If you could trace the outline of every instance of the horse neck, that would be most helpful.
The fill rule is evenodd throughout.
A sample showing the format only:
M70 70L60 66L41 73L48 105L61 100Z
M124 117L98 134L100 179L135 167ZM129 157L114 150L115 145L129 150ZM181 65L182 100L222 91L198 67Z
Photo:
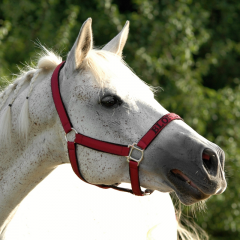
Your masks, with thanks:
M30 191L54 169L58 165L62 163L68 162L66 152L64 150L62 138L64 136L63 131L58 118L52 98L50 83L50 77L41 80L35 87L29 100L29 113L31 121L28 138L27 140L19 137L17 126L18 116L22 105L27 93L24 91L20 94L14 103L12 109L12 136L10 145L2 144L0 146L0 235L11 219L18 205Z

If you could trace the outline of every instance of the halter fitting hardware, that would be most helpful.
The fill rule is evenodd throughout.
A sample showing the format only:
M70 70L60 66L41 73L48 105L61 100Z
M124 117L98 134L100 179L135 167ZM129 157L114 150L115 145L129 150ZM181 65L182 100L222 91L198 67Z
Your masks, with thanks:
M65 138L67 142L68 153L71 165L73 170L80 179L88 183L84 178L81 173L80 168L80 163L77 158L76 147L78 145L80 145L99 151L120 156L127 157L127 161L129 162L129 173L131 182L132 190L130 189L122 188L115 185L106 185L102 184L97 186L105 189L110 188L125 192L128 192L138 196L142 196L150 194L154 191L147 189L143 192L140 187L139 174L139 163L143 160L144 154L144 150L146 150L149 145L163 129L166 126L173 120L182 120L181 117L173 113L169 113L161 117L147 132L139 141L136 145L136 142L129 146L108 142L103 141L89 137L77 132L73 127L69 117L64 106L61 96L59 85L59 73L65 62L63 62L57 66L53 73L51 80L51 85L53 98L55 105L57 111L62 124L63 128L65 132ZM132 158L132 153L134 149L142 154L139 159ZM67 135L73 131L75 132L75 138L72 142L68 140Z
M133 145L128 145L128 146L130 149L129 155L127 157L127 162L129 162L131 160L136 162L138 163L137 167L143 159L144 155L144 149L142 149L136 145L138 144L136 143L131 144ZM134 149L140 152L141 153L141 157L138 159L133 158L131 155Z
M77 134L79 133L73 128L71 128L71 130L67 133L65 133L65 138L66 142L68 142L67 135L73 131L75 132L75 137L73 142L75 143L76 135Z

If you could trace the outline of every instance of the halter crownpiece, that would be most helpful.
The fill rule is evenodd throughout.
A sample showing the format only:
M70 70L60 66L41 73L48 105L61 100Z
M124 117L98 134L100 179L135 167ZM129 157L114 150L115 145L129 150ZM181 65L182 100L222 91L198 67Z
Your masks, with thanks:
M53 73L51 80L51 84L53 99L60 119L65 132L65 137L67 144L69 157L72 168L76 175L82 180L88 183L81 174L79 164L77 159L76 150L76 144L77 144L99 151L120 156L125 156L129 164L129 171L132 189L121 188L116 185L105 185L101 184L99 185L91 184L99 187L104 189L111 188L121 191L128 192L138 196L142 196L150 194L154 191L147 189L143 192L140 187L139 176L139 165L144 157L144 152L150 144L161 131L167 125L174 120L182 120L182 118L176 114L172 113L166 114L156 122L146 134L142 137L138 143L134 143L131 145L124 145L98 140L84 135L77 132L73 127L70 121L70 119L65 109L61 96L59 86L59 73L66 62L63 62L57 66ZM67 134L73 131L75 132L75 137L74 141L68 141ZM140 159L135 159L132 155L133 149L141 153Z

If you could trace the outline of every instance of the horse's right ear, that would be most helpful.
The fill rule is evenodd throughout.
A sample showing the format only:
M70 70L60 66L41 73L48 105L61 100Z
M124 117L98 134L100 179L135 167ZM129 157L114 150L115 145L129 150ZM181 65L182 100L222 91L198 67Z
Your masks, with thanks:
M90 18L88 18L83 24L81 28L78 36L70 52L69 52L65 66L69 69L73 70L72 71L79 68L84 59L87 55L90 50L91 50L93 46L92 27L92 19Z

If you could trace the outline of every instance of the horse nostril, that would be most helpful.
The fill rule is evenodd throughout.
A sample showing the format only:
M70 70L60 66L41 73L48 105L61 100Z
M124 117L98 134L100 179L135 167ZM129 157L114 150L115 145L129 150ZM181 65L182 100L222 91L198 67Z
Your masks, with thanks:
M203 160L210 160L210 156L204 153L202 155Z
M211 167L211 159L209 155L203 153L202 157L203 163L204 166L207 171L209 172Z
M209 174L216 174L217 170L217 157L215 153L210 149L205 149L202 154L203 165L206 170Z

